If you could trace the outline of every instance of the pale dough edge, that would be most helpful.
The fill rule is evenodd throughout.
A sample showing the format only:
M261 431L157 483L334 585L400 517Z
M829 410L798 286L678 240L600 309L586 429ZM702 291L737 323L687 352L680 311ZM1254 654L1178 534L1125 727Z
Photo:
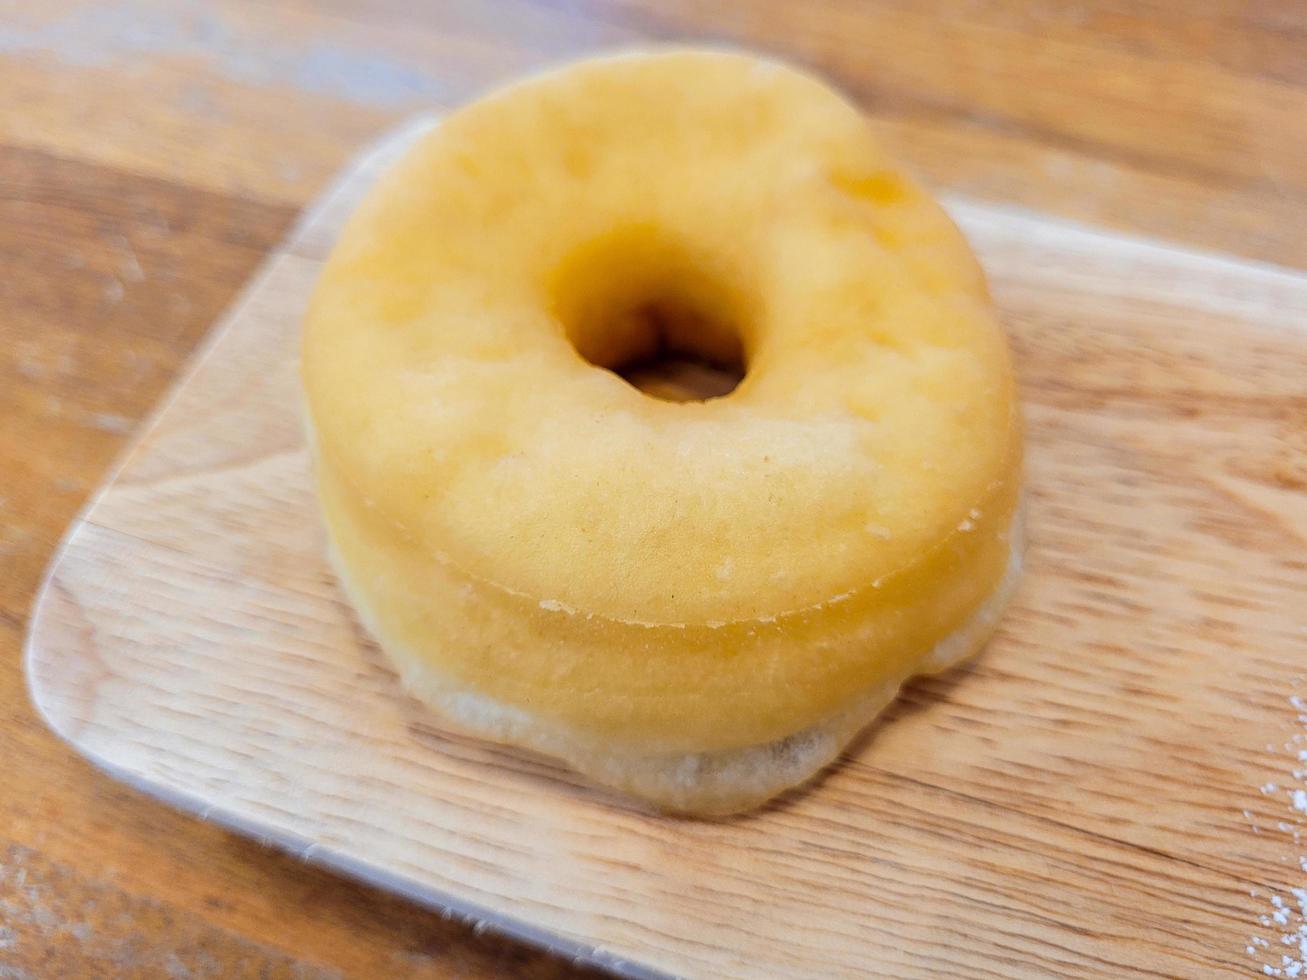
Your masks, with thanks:
M528 712L451 683L427 662L398 645L386 642L333 548L329 549L332 567L360 620L398 670L404 687L433 711L443 723L460 733L537 752L561 761L595 783L646 801L662 810L696 816L725 816L753 809L782 792L803 783L825 768L892 702L902 684L916 675L939 672L976 654L992 634L1019 581L1023 556L1024 506L1018 506L1009 532L1010 556L1005 574L991 594L959 628L937 643L910 673L872 688L851 707L820 723L770 743L716 752L684 754L642 754L586 737L535 717Z

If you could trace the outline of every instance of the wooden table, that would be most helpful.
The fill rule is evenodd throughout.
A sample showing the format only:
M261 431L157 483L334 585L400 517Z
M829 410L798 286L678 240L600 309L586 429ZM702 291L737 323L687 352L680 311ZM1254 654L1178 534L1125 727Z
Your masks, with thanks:
M565 975L570 966L299 863L147 800L96 772L45 731L26 699L19 657L29 605L60 534L218 313L303 207L356 148L414 111L450 107L519 72L593 50L654 40L696 39L750 44L815 66L845 86L869 109L887 142L939 188L1282 264L1307 265L1307 9L1286 0L1162 4L967 2L692 2L681 0L456 0L416 14L401 0L228 0L202 5L51 1L0 16L0 623L0 976L208 976Z

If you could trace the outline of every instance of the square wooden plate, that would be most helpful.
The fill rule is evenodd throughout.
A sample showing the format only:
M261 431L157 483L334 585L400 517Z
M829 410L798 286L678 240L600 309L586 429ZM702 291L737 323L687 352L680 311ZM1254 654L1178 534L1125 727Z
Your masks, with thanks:
M54 730L103 768L161 798L325 864L532 941L632 974L1118 977L1143 970L1177 977L1251 971L1307 958L1307 925L1291 888L1307 886L1305 762L1307 635L1307 276L1166 247L983 205L948 201L985 263L1017 355L1029 428L1030 548L1024 585L998 636L978 662L908 689L883 723L817 785L748 818L708 823L662 818L587 787L547 763L440 732L409 697L356 623L326 568L298 411L297 334L306 299L336 230L377 174L433 122L420 119L362 158L257 276L65 542L34 615L27 658L34 700Z

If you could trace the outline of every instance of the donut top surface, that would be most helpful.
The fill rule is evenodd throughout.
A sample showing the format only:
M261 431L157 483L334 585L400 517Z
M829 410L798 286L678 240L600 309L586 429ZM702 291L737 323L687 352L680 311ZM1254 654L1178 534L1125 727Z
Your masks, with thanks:
M320 281L306 323L302 370L320 455L381 526L466 575L557 609L647 625L714 624L766 619L821 606L904 575L964 536L1000 532L1010 521L1020 469L1019 420L1008 353L977 262L942 210L886 157L858 109L818 81L791 68L739 54L676 50L603 58L516 84L449 116L385 176L347 227ZM609 370L662 345L745 362L746 374L734 392L707 401L678 403L652 398Z

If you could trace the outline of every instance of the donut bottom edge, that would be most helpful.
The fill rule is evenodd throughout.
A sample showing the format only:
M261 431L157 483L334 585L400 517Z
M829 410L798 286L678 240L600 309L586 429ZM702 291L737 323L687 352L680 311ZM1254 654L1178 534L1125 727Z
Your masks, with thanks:
M849 707L816 724L770 742L720 751L645 754L571 731L565 727L452 682L425 659L386 639L333 546L327 548L331 566L358 619L398 671L403 688L430 710L437 721L457 733L556 759L590 782L640 800L665 813L693 817L728 817L754 810L783 793L807 783L828 767L894 700L902 686L915 676L939 673L977 654L990 638L1018 585L1023 561L1024 503L1014 513L1009 533L1010 553L1007 568L993 590L959 627L939 641L904 674L872 686Z

